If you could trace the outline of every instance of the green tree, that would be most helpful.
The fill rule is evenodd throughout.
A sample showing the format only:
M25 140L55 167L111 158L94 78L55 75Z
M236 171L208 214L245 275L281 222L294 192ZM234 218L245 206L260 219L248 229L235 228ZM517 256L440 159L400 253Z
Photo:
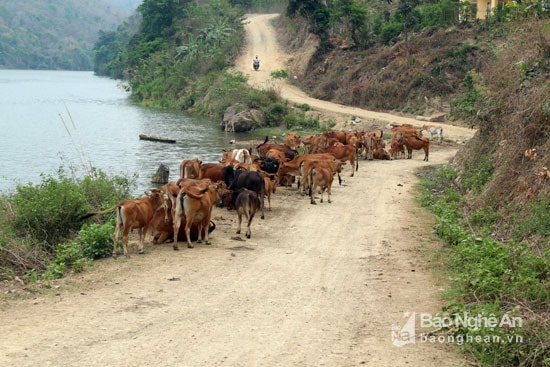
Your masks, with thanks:
M405 49L406 57L410 66L411 62L410 57L410 52L409 41L410 33L415 26L421 19L420 15L416 8L421 4L421 0L400 0L396 12L396 16L399 17L404 27L404 33Z
M138 7L138 10L142 16L141 30L146 40L151 40L163 36L170 36L173 30L172 28L173 20L177 13L177 4L179 4L179 0L144 0L142 4Z
M290 0L288 4L286 13L288 17L293 17L299 15L307 19L309 23L311 32L319 36L322 48L327 48L330 44L328 31L331 19L328 7L320 0Z
M335 4L335 10L334 12L336 16L347 29L349 36L353 41L357 47L363 47L368 41L367 29L368 15L366 8L354 0L338 0Z

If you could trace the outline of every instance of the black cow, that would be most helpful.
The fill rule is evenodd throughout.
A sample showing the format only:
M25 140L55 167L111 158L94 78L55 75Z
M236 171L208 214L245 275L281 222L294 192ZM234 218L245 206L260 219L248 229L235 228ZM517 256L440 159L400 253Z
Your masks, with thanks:
M279 164L278 160L273 157L269 156L268 156L260 163L260 168L264 171L271 174L275 174L278 172Z
M224 168L223 175L223 180L227 185L229 190L233 191L237 191L242 188L246 188L257 193L261 203L260 207L262 212L261 219L265 219L264 212L264 198L266 193L265 186L265 182L261 173L254 171L246 171L239 169L233 169L233 167L229 165Z
M251 239L251 231L250 227L254 216L257 211L261 206L261 202L256 192L245 188L242 188L237 191L229 191L222 196L221 207L226 206L230 209L236 210L238 215L238 228L236 233L240 234L241 230L242 218L243 214L247 220L247 226L246 237Z

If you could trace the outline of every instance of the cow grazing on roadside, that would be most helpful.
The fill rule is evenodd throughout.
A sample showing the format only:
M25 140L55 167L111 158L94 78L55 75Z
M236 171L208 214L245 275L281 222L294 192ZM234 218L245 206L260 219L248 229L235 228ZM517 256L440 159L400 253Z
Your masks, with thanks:
M309 174L309 178L311 185L309 189L310 199L310 203L316 205L315 195L319 186L321 194L320 200L322 204L323 201L323 194L326 189L329 203L331 203L331 187L333 180L333 174L332 170L328 167L324 167L320 165L317 165L312 167Z
M423 125L421 129L421 131L426 131L430 134L430 138L433 139L435 135L438 139L438 142L441 143L443 139L443 128L440 126L427 125Z
M260 209L262 210L261 219L265 219L264 210L264 198L266 194L265 182L261 173L244 171L239 169L234 170L232 166L227 166L224 170L223 179L229 190L235 191L241 188L246 188L257 193L261 203Z
M155 213L150 223L149 228L152 235L154 244L162 244L168 241L173 241L173 213L172 209L174 200L172 198L165 194L165 201ZM196 224L193 224L191 228L191 241L196 241L199 237L198 228ZM186 241L185 226L181 226L177 238ZM208 228L208 233L210 233L216 229L215 223L211 221Z
M303 166L304 162L311 160L317 160L338 161L333 154L329 153L312 153L310 154L301 154L297 156L292 160L287 162L283 162L279 165L278 176L281 177L291 176L297 179L298 190L300 187L303 175ZM341 179L339 174L339 181L341 184Z
M198 243L204 242L209 245L210 243L207 229L211 220L212 212L212 208L219 203L226 188L224 181L203 186L197 185L183 187L177 197L173 211L174 237L174 241L173 246L174 250L179 250L178 237L180 227L185 221L185 233L189 249L194 247L191 241L191 228L193 224L197 225L199 236L197 240Z
M117 256L116 250L120 231L122 230L122 236L123 254L128 257L128 251L127 249L129 232L134 229L137 229L139 233L139 248L138 253L144 254L144 243L148 230L150 222L156 211L163 203L165 199L164 192L158 189L152 189L144 193L146 196L140 199L131 199L123 201L106 210L86 214L80 218L82 220L95 215L105 214L116 210L116 225L113 237L114 244L113 251L113 257Z
M348 145L344 145L340 146L328 146L319 150L323 153L328 153L333 154L335 158L340 160L343 162L349 161L350 163L352 172L350 176L353 177L356 170L358 170L357 151L355 147Z
M245 216L247 223L246 237L251 239L251 224L255 214L260 209L261 203L257 193L251 190L244 188L242 188L236 191L229 191L223 195L221 205L237 211L238 219L238 225L237 234L241 234L242 217Z
M279 180L279 177L275 174L270 174L264 171L260 171L261 174L264 179L265 189L265 196L267 197L268 203L268 210L271 211L271 196L276 192L276 188L278 184Z
M405 153L405 149L403 145L402 140L393 139L391 142L391 145L389 153L390 155L390 159L403 159L406 157Z
M424 161L428 161L429 153L429 148L430 142L428 138L424 138L414 135L410 135L402 137L402 144L406 147L407 151L407 159L412 159L412 150L418 150L423 149L425 153Z
M302 191L304 195L312 187L311 172L314 168L320 169L321 168L330 170L331 175L338 174L339 185L341 185L341 181L340 173L342 172L342 168L345 163L339 160L324 160L313 159L309 160L304 160L302 169L303 173ZM332 178L331 183L332 185Z

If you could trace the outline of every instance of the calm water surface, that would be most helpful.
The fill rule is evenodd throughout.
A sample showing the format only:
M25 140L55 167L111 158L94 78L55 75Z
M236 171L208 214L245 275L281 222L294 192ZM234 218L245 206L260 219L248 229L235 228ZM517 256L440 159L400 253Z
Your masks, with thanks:
M151 187L150 179L162 162L170 168L170 180L178 180L180 160L198 157L204 162L213 162L220 159L222 149L231 149L230 140L257 139L252 135L237 136L222 132L218 121L196 118L185 114L157 111L138 107L129 100L129 93L118 87L117 81L95 76L90 72L0 70L0 190L0 194L13 192L17 184L40 183L42 173L55 175L60 166L77 168L82 175L84 165L89 164L110 174L139 174L136 195ZM141 133L166 137L178 140L176 144L170 144L138 140Z

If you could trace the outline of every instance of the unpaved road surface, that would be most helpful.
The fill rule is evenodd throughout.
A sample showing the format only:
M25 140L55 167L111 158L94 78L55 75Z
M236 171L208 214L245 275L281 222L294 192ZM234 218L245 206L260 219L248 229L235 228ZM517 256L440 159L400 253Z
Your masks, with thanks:
M313 205L293 188L278 188L265 219L255 218L252 227L252 239L235 240L236 214L216 207L213 216L218 228L211 235L212 244L174 252L171 245L146 245L146 255L136 255L136 247L131 247L131 257L99 261L82 273L70 276L55 284L52 290L25 297L1 296L0 301L0 366L361 366L466 366L453 345L418 342L400 347L392 345L391 324L404 325L404 312L437 312L442 302L439 295L446 283L433 275L428 259L439 245L432 233L433 218L414 203L417 169L430 165L446 163L456 153L457 147L447 143L433 146L428 163L422 161L423 153L415 152L412 160L384 161L360 161L358 170L352 178L346 165L343 186L333 186L333 202ZM254 16L249 26L255 25L261 29L251 33L261 41L262 73L267 72L269 61L277 56L265 50L278 50L267 22L270 16ZM251 56L236 64L241 69L251 68ZM307 99L310 105L331 105Z

